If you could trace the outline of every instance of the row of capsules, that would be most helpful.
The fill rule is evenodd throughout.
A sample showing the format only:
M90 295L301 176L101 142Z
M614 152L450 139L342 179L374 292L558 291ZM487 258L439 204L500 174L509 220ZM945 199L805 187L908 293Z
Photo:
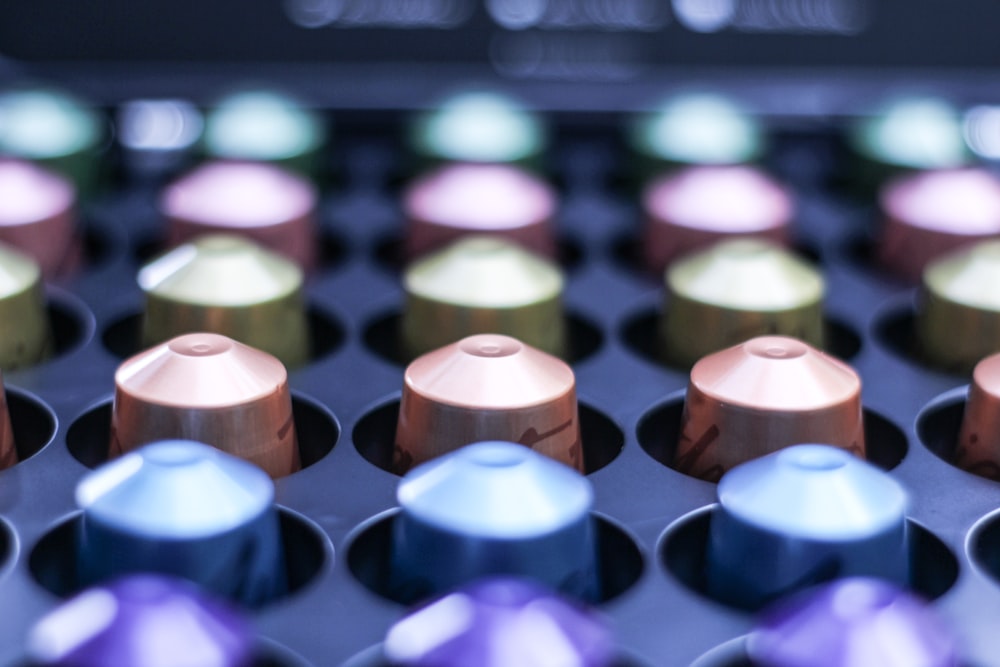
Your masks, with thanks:
M579 432L572 429L575 420L575 400L572 395L572 371L555 358L543 355L513 339L501 336L486 336L463 340L419 359L407 369L407 378L396 441L396 449L393 466L400 472L405 472L413 465L462 444L485 438L501 438L518 442L542 451L578 470L582 470L582 456L579 449ZM447 293L445 298L437 298L435 303L435 295L416 295L412 299L419 303L422 296L426 313L417 316L422 323L432 322L448 324L465 319L477 320L469 331L447 331L442 334L447 342L475 329L493 331L502 326L509 326L521 337L526 340L537 331L542 335L530 340L539 346L558 353L563 351L560 337L552 333L560 331L561 314L547 320L545 315L517 313L527 324L519 327L515 317L511 325L489 319L498 317L497 313L488 313L490 309L503 311L494 304L484 304L474 301L484 295L489 296L488 285L495 284L498 271L511 271L507 267L519 263L528 267L534 274L527 274L523 282L528 284L538 276L551 276L552 272L530 255L520 254L516 248L493 239L489 240L478 239L463 246L452 246L437 256L431 258L437 262L415 264L407 274L408 288L419 281L423 274L432 274L443 266L445 279L438 277L437 289L451 290L466 287L466 281L478 271L481 289L466 289L465 297L453 291ZM527 469L530 477L531 466L539 466L539 461L525 455L523 450L512 451L510 447L492 445L480 446L449 459L452 477L448 477L435 466L433 475L441 486L432 490L415 470L414 478L400 485L400 501L404 508L403 519L399 523L401 535L399 544L420 545L424 539L440 545L443 538L456 541L456 548L448 551L458 554L465 553L470 541L499 539L497 535L488 534L490 526L483 526L483 515L479 509L470 513L448 511L461 503L451 502L455 496L464 498L478 488L490 488L490 484L470 483L479 474L494 475L494 468L513 469L504 473L515 474L515 469ZM518 527L527 532L541 529L537 526L529 526L530 515L546 502L559 506L569 520L566 525L543 527L553 535L553 543L576 541L573 549L561 552L567 555L571 553L584 554L583 558L570 559L567 565L551 573L542 571L537 563L546 560L538 554L555 547L549 545L539 552L532 552L527 546L524 554L516 554L518 549L511 548L515 555L512 562L526 568L527 572L516 571L520 574L526 574L586 599L594 599L595 592L586 590L593 582L585 573L592 572L594 565L586 555L593 556L593 547L586 544L586 522L582 517L586 517L585 501L574 508L569 500L588 496L580 487L583 477L570 483L569 478L559 479L565 472L551 467L543 468L535 474L539 489L538 497L531 499L537 504L531 508L521 508L529 513L513 519L524 524ZM422 187L411 189L409 209L412 218L420 221L422 227L415 225L410 237L412 246L419 247L421 243L433 245L431 240L437 235L448 241L455 235L447 219L442 222L434 218L442 212L433 208L437 197L437 206L445 206L443 213L447 217L447 204L463 193L474 192L478 200L481 196L496 197L497 203L510 201L512 192L525 193L524 183L536 184L528 173L492 165L449 164L418 183ZM416 600L430 592L438 592L473 577L481 563L439 563L428 572L421 572L421 567L428 567L419 556L427 551L418 548L408 555L403 548L397 557L403 565L398 569L407 581L398 585L404 588L409 587L421 592L405 593ZM774 338L754 341L740 347L735 356L755 362L767 365L759 361L791 358L804 360L799 366L815 366L809 370L820 376L826 373L832 376L841 370L813 350L795 341ZM204 335L197 337L187 337L173 341L166 346L141 357L143 362L133 364L145 372L152 358L167 366L174 357L215 357L235 348L231 342ZM543 232L545 222L551 214L551 201L538 208L546 215L534 216L528 225L517 224L513 237L523 233L526 238L517 239L537 251L541 251L551 255L553 244L550 237ZM788 444L812 440L837 443L856 451L862 450L859 426L855 423L856 428L848 429L847 441L840 443L838 434L828 431L816 431L814 426L796 426ZM849 473L862 476L866 473L853 471L849 459L840 459L828 453L812 451L798 454L790 458L792 469L834 469L847 468ZM200 253L186 246L181 252L176 251L144 268L144 275L154 274L158 279L150 279L150 284L163 284L163 278L179 267L187 265ZM522 380L526 377L535 376L538 395L526 397L529 405L541 398L547 412L525 410L525 405L508 405L511 400L525 400L523 394L514 399L511 390L516 386L518 395L524 390L524 385L507 385L492 378L505 376ZM736 257L737 263L743 258L754 257L759 261L762 256L771 257L777 250L771 246L751 244L745 241L728 247L721 253L724 262ZM201 454L194 455L190 450L190 445L173 445L174 449L184 453L171 453L162 445L158 454L148 453L147 458L154 463L165 460L172 465L201 459ZM411 356L422 351L422 347L435 348L438 343L419 340L419 335L427 335L437 327L426 326L410 326L411 335L407 335L404 324L403 337L407 342L407 350ZM704 457L692 456L709 444L714 444L712 452L725 451L725 447L717 443L705 442L703 437L686 439L693 449L678 452L678 459L686 461L683 465L698 463L704 465ZM752 183L754 179L766 178L759 173L739 174L731 170L711 169L694 178L696 192L714 191L719 185L697 185L697 179L711 172L729 172L723 177L733 179L736 187L743 183ZM509 480L510 487L504 490L504 478L497 472L496 492L510 494L503 497L503 505L516 505L516 499L525 493L525 479L521 477L516 484ZM296 464L287 453L296 449L285 444L269 450L269 456L277 452L283 453L275 468L269 467L267 461L262 464L278 476L295 470ZM194 243L195 248L208 255L229 252L241 245L231 239ZM859 389L847 380L846 397L840 397L846 405L840 405L832 412L848 414L855 402L859 406ZM795 286L804 275L805 291L809 296L810 307L816 299L812 296L822 292L821 284L817 290L816 280L800 269L795 279L787 283ZM810 318L799 313L797 317L787 318L794 323L791 330L801 337L803 331L818 331L820 326L810 323ZM481 231L484 227L496 232L497 221L485 220L462 222ZM715 463L701 470L701 476L713 476L732 466ZM665 349L671 350L678 347L677 339L669 336L670 325L664 323ZM498 252L505 263L484 270L476 260L497 259ZM441 383L440 372L441 367L457 367L463 370ZM144 414L136 423L153 424L169 421L151 414ZM711 384L710 371L697 372L697 366L692 372L692 388L696 385L696 375ZM689 193L672 199L673 203L704 199L704 194L692 198ZM477 100L474 104L485 105L489 113L497 113L495 101ZM685 419L685 429L696 428L697 418L692 416L690 409ZM425 429L430 425L444 424L443 432L430 436ZM740 587L726 583L719 588L728 596ZM690 358L672 359L674 363L685 364L702 355L690 352ZM128 371L131 361L123 366L120 377L133 378L137 375ZM124 451L129 448L121 446L119 437L114 435L111 447ZM512 656L506 656L507 662L479 662L475 664L525 664L520 662L511 662ZM482 410L483 405L492 406L494 414L492 421ZM553 428L539 431L538 424L551 420ZM719 359L714 358L705 361L706 367L719 366ZM524 197L530 207L544 198ZM888 566L889 578L900 578L899 571L892 573L891 560ZM504 192L504 180L513 182L522 181ZM558 285L558 276L537 282ZM419 305L406 311L410 317L421 311ZM776 328L783 332L785 327L775 324L767 324L764 329ZM462 264L471 265L471 274L461 272ZM415 257L426 249L422 248L415 250L411 248L411 256ZM227 273L223 271L219 273L208 273L217 280ZM466 408L467 415L461 415L461 410L452 410L456 405ZM708 419L724 423L720 415L712 415ZM668 218L671 224L678 225L678 216ZM718 347L718 342L709 342L709 351ZM744 276L753 276L753 268L745 270ZM191 435L186 433L179 434L166 433L156 436ZM723 363L735 366L740 364L730 359ZM888 532L897 537L898 525ZM718 553L738 553L728 549L720 549ZM707 326L707 331L729 328ZM125 400L116 401L116 407L124 407ZM552 492L561 488L563 492L554 498ZM514 213L515 219L524 214L523 209ZM773 590L762 594L767 598L775 594ZM441 122L439 118L427 121L430 129L434 121ZM853 558L864 561L866 557L855 554ZM554 299L547 294L543 301L550 302ZM164 320L177 320L179 315L175 315ZM483 422L492 424L481 431ZM487 529L487 534L475 534L482 529ZM441 536L442 528L451 535ZM878 541L878 549L884 548L885 544ZM691 173L685 173L684 179L692 178ZM861 554L864 549L852 544ZM133 414L138 415L143 411L137 408ZM760 188L754 186L749 189L760 192ZM419 493L404 489L418 488ZM898 502L890 509L899 510ZM397 646L398 640L386 645ZM128 392L122 388L120 381L118 390ZM424 195L422 209L420 195ZM503 210L501 205L492 210ZM764 375L772 372L759 370ZM113 433L117 434L119 430L113 427ZM876 482L858 482L862 485ZM504 538L510 538L511 534L504 534ZM777 588L784 590L783 586L776 584ZM676 330L686 329L675 325ZM658 247L652 242L648 247ZM430 532L426 523L432 524ZM551 305L545 308L551 313ZM448 488L456 484L458 489ZM464 308L460 315L455 312ZM416 289L407 289L411 294ZM703 297L702 302L711 300ZM454 136L453 132L444 136ZM724 191L731 192L729 186ZM490 378L488 383L482 378ZM475 503L467 503L475 508ZM870 543L865 548L873 548ZM874 594L866 594L872 599ZM249 602L255 598L251 594ZM273 376L281 375L274 371ZM880 571L873 574L886 574ZM671 202L670 197L663 198ZM506 277L512 274L502 273ZM774 415L765 415L765 419ZM426 451L429 445L432 451ZM455 256L459 261L452 261ZM461 573L456 580L456 573ZM860 583L855 586L865 587ZM746 230L735 230L740 233Z

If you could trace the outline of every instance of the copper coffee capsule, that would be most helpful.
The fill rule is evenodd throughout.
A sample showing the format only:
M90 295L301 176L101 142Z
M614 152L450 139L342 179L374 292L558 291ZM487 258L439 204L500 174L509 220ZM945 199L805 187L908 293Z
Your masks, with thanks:
M9 370L38 363L48 357L52 350L52 339L39 265L25 254L5 244L0 242L0 369Z
M75 234L76 222L76 190L72 183L61 175L25 161L0 158L0 241L14 246L37 262L44 278L49 279L70 274L80 262L80 248Z
M0 377L0 470L8 468L17 463L18 458L6 396L6 392L3 384L2 377Z
M541 255L554 259L556 251L552 222L556 207L555 192L540 179L528 172L513 166L490 164L462 164L445 165L418 178L404 193L403 208L409 225L406 241L406 256L412 260L464 236L475 233L496 235L512 240Z
M309 351L309 335L302 293L303 273L293 262L242 237L231 235L210 235L177 247L143 267L137 281L147 297L142 330L143 347L147 347L185 333L201 331L223 334L275 356L287 366L292 367L306 363Z
M887 184L881 193L880 204L884 218L884 225L878 251L880 261L887 269L906 280L919 281L924 270L933 260L959 247L1000 235L1000 179L984 169L970 168L922 172L902 177Z
M208 162L183 176L168 187L160 199L160 210L168 222L167 245L174 246L208 233L232 233L244 235L290 259L307 270L315 265L317 247L315 213L318 195L314 186L300 176L274 165L249 162Z
M966 373L982 358L1000 350L1000 239L980 243L960 249L939 258L927 266L923 276L923 288L918 302L916 322L920 354L930 363L945 370Z
M763 336L704 357L691 369L674 466L678 471L715 482L728 470L741 463L799 443L822 443L846 449L861 457L865 456L860 377L849 366L796 339L777 336Z
M208 333L195 333L180 336L143 352L123 362L115 374L116 389L112 418L109 456L116 457L149 442L164 439L195 439L256 464L274 478L290 474L301 468L286 369L273 356L220 335Z
M1000 482L1000 354L993 354L975 365L955 454L956 463L965 470Z
M402 320L402 340L409 359L470 335L481 333L497 333L509 335L551 354L563 356L565 348L565 328L561 299L564 281L558 266L525 250L515 243L498 238L477 236L460 240L411 264L406 270L404 281L407 297Z
M401 474L419 464L473 442L499 439L522 444L580 471L584 466L573 371L562 361L510 337L493 334L474 335L419 357L407 367L395 440L393 470Z
M793 211L793 203L789 192L759 169L749 166L698 166L672 172L652 181L644 191L643 206L646 222L643 243L643 251L648 269L659 275L676 258L725 238L736 236L751 236L767 239L780 244L787 243Z
M747 238L721 241L706 250L693 253L676 261L666 271L666 298L661 328L662 356L667 362L687 367L708 354L758 335L775 334L792 336L817 347L823 346L822 301L825 289L822 275L815 269L783 248L763 240Z

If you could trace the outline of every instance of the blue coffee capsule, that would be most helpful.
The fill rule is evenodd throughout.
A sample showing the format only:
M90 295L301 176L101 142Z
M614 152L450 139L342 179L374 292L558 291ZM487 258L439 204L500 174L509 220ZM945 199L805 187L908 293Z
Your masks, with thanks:
M395 591L400 597L413 600L440 593L487 575L512 575L530 578L570 595L588 600L597 598L596 545L590 512L594 495L589 481L571 468L515 443L495 441L471 444L411 470L400 483L396 494L402 509L394 524L392 574Z
M848 576L869 576L904 585L908 582L908 558L905 514L908 495L893 478L844 450L825 445L797 445L735 467L722 477L717 490L720 508L712 517L707 554L707 580L709 593L717 599L745 608L756 608L777 597L820 582Z
M127 573L150 572L173 575L192 580L213 593L251 605L260 604L283 592L286 588L278 519L273 503L275 487L266 473L256 466L201 443L183 440L171 440L154 443L107 463L83 478L76 490L77 504L83 509L78 558L78 573L82 586L95 584Z

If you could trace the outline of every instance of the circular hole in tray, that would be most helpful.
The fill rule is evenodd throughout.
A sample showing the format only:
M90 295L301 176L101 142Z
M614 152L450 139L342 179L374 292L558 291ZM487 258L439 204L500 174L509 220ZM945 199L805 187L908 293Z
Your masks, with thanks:
M384 235L374 243L373 256L376 263L385 269L395 273L402 273L408 263L404 255L404 239L397 231ZM557 238L557 262L564 271L572 271L578 268L584 259L584 249L579 241L564 235Z
M843 246L842 254L852 266L868 273L878 280L891 286L903 288L912 283L894 274L881 264L878 257L878 242L868 234L862 232L849 237Z
M8 567L12 562L15 551L16 540L12 529L5 519L0 519L0 579L7 571Z
M6 387L6 399L19 462L24 461L36 454L54 438L57 428L57 419L53 410L40 399L32 394L13 387Z
M344 327L331 315L313 304L307 306L307 324L309 331L310 345L309 362L313 363L332 353L341 346L345 338ZM127 359L144 349L140 346L142 318L141 312L131 312L109 323L102 334L102 343L110 353L121 359Z
M965 409L968 388L963 386L947 392L934 399L917 414L916 431L919 439L929 451L950 464L955 465L957 445ZM994 467L968 471L1000 482L1000 471Z
M675 370L688 372L689 368L669 363L663 359L660 348L659 331L661 312L658 308L645 308L626 318L620 329L619 335L629 349L635 354L649 362ZM862 339L849 324L835 318L824 317L824 337L827 342L826 351L839 359L849 360L859 353L862 345Z
M683 390L673 394L644 413L637 424L637 438L644 451L662 464L674 469L675 454L678 437L680 431L685 392ZM890 470L898 465L906 455L908 447L905 433L889 420L873 410L863 408L863 420L868 462L884 470Z
M347 244L341 236L327 227L320 227L317 240L319 250L317 254L315 268L309 274L334 268L344 260L347 254ZM144 265L169 250L162 234L154 232L139 235L134 245L132 255L134 260L140 265Z
M393 449L400 405L400 400L396 398L382 403L368 411L356 424L353 431L353 441L359 453L372 464L388 472L392 472ZM585 473L590 474L608 465L621 451L624 446L624 434L612 420L596 409L580 401L578 408L584 458Z
M395 578L392 571L393 535L393 524L399 512L394 510L387 516L376 520L361 530L348 547L347 556L348 566L353 576L371 591L391 601L406 605L411 605L427 598L439 595L447 591L426 591L424 595L416 594L411 590L401 591L393 589L391 583ZM589 603L603 603L618 597L633 585L642 574L643 562L639 548L625 530L609 519L591 514L595 526L598 557L598 599L583 601Z
M747 656L745 644L746 637L738 637L714 648L704 654L692 663L690 667L754 667Z
M293 391L292 396L292 408L301 463L303 469L316 463L328 454L336 444L340 435L340 427L334 415L319 402ZM66 434L67 447L74 458L89 468L94 468L107 461L112 414L112 399L106 399L87 410L73 421Z
M28 564L32 576L43 588L62 598L69 597L83 590L77 572L79 541L82 513L78 513L58 524L44 535L30 552ZM287 583L287 590L276 598L264 601L262 606L284 599L305 587L321 572L327 557L324 536L310 523L289 510L279 507L278 512Z
M719 510L717 505L697 511L681 519L668 528L660 544L660 559L668 571L689 589L709 599L713 599L707 590L706 567L710 524L712 515ZM907 520L907 534L909 545L910 579L909 588L927 599L935 599L947 592L957 580L959 569L958 561L946 545L930 531L911 520ZM739 608L726 602L715 600L721 604L734 608Z
M402 314L397 310L393 310L374 317L364 328L363 339L368 349L381 358L391 363L404 366L411 361L403 351L400 339ZM603 344L603 335L598 327L577 313L570 311L566 313L568 352L566 361L571 364L579 363L597 352Z
M94 318L87 307L83 302L66 292L48 287L47 292L47 303L46 308L53 338L53 357L59 357L67 354L85 345L93 335L96 326Z

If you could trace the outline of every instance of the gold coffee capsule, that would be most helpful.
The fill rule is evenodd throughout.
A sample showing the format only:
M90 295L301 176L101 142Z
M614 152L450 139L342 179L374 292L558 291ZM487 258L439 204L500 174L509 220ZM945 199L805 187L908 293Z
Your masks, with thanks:
M0 369L9 370L37 363L49 356L51 349L51 334L45 306L45 299L39 265L26 255L6 244L0 243Z
M565 349L565 331L561 301L563 276L555 264L525 250L518 244L495 237L470 237L459 241L412 264L406 270L404 281L407 297L402 323L402 340L409 359L476 333L496 333L512 336L527 344L557 356L563 356Z
M760 335L773 334L794 337L819 348L823 345L822 301L825 287L820 273L788 251L770 242L748 238L722 241L706 250L689 255L673 263L665 272L666 299L661 326L662 356L670 363L688 367L705 355Z
M6 392L3 385L2 376L0 376L0 470L8 468L17 463L18 458L6 396Z
M692 368L683 412L674 468L682 472L714 482L736 465L796 444L820 443L845 449L863 458L865 454L860 377L849 366L796 339L778 336L762 336L704 357Z
M225 335L273 355L286 365L292 367L306 363L309 352L309 335L302 293L303 272L291 261L244 238L230 235L210 235L177 247L142 268L137 281L147 296L142 331L143 346L148 347L184 333L204 331Z
M1000 354L994 354L980 361L975 367L973 374L973 380L970 386L955 456L956 463L965 470L1000 482Z
M918 306L917 328L922 356L935 366L955 372L968 372L980 359L1000 350L1000 240L981 242L948 254L928 265L923 274L923 289Z
M258 465L274 479L299 470L300 462L286 370L275 357L221 335L209 333L194 333L181 336L145 351L123 362L115 374L116 391L113 407L109 456L113 458L154 440L187 439L206 443Z
M470 443L488 440L503 440L521 444L561 462L579 471L583 471L583 457L573 371L563 361L508 336L483 334L469 337L419 357L406 368L394 449L393 470L401 474L417 465Z

